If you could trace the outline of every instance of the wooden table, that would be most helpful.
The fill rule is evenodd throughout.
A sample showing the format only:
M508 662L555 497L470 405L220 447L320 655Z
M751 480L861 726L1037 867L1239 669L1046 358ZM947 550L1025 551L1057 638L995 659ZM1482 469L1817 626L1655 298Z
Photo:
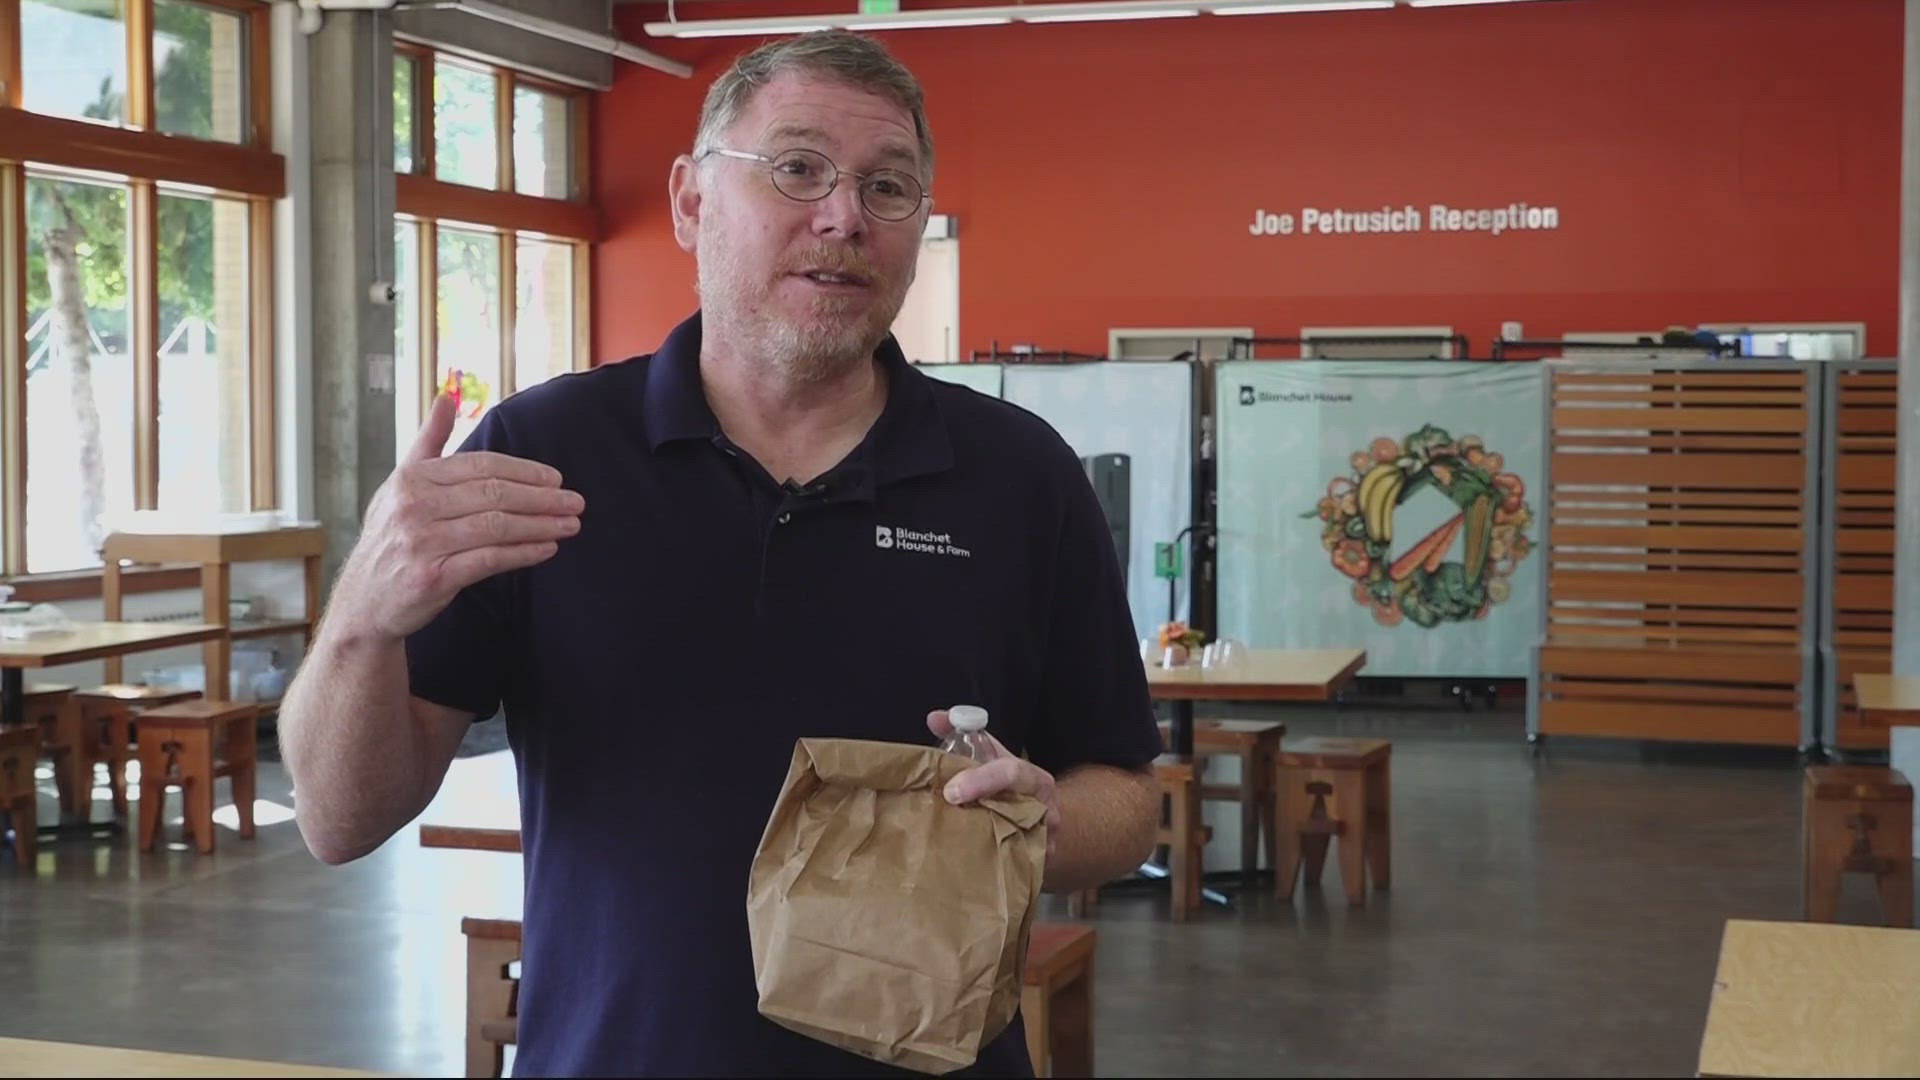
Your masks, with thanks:
M512 755L503 753L455 760L439 792L420 817L419 840L423 847L477 850L516 853L521 851L521 823L516 774Z
M201 533L112 533L103 543L102 612L107 620L119 619L122 608L121 563L192 563L200 566L203 621L225 627L228 633L205 643L203 659L208 697L225 697L228 691L232 642L247 638L298 633L310 649L322 602L322 559L325 548L325 531L317 525L292 525L273 528ZM298 559L304 563L304 607L301 617L233 622L230 611L231 566L236 563ZM107 683L123 681L117 661L109 658L105 673Z
M1856 704L1862 723L1886 729L1899 725L1920 725L1920 677L1873 673L1860 673L1853 676Z
M344 1069L20 1039L0 1038L0 1077L346 1077L374 1077L382 1074Z
M24 668L41 668L122 656L132 653L214 641L226 633L222 625L170 622L81 622L69 624L65 631L56 635L25 640L0 639L0 727L20 723L24 720Z
M1252 649L1243 657L1221 666L1204 668L1196 663L1173 668L1147 666L1147 680L1152 698L1173 703L1171 752L1187 758L1193 754L1194 705L1198 701L1328 701L1349 684L1367 660L1363 649L1294 650L1290 649Z
M1915 1022L1920 996L1920 931L1847 925L1729 920L1726 925L1698 1063L1698 1075L1755 1077L1920 1076L1920 1025Z

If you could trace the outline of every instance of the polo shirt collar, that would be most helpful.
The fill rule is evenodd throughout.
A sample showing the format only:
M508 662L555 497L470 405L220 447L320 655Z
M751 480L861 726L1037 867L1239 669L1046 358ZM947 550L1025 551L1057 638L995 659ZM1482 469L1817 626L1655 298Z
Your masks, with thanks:
M910 364L890 334L874 352L889 376L888 400L872 429L836 473L862 494L870 494L874 486L948 470L954 463L951 441L930 378ZM698 311L673 330L650 359L642 416L649 448L656 453L669 443L685 440L713 441L721 436L720 428L705 395L699 367L702 325Z

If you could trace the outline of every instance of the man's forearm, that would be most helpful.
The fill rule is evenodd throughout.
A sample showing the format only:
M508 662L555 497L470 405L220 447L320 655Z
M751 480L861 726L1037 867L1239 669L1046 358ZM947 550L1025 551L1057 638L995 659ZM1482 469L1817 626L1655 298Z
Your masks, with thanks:
M1073 770L1057 779L1056 797L1060 812L1060 822L1043 889L1050 892L1070 892L1099 886L1139 867L1152 852L1161 814L1161 791L1150 771L1135 772L1102 765L1087 765Z
M325 630L287 694L281 713L281 742L284 759L297 789L298 825L313 854L331 864L351 860L372 850L421 809L433 752L409 713L405 659L401 644L340 639Z

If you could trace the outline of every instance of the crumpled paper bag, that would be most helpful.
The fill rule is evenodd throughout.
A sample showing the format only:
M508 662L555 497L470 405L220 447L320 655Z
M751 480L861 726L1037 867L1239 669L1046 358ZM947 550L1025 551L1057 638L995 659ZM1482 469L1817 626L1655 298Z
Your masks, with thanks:
M973 1064L982 1046L1006 1029L1019 1005L1022 966L1044 869L1046 842L1045 805L1026 795L998 795L961 808L946 802L943 786L973 762L935 748L847 739L801 739L751 868L747 906L760 1013L783 1026L874 1060L930 1073L945 1073Z

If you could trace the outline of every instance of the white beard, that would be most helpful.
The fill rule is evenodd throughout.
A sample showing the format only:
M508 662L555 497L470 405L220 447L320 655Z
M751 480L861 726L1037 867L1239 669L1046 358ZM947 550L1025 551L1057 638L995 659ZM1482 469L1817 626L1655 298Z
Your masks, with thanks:
M753 291L738 259L726 253L723 245L702 245L698 257L698 291L706 327L726 326L728 337L798 384L813 384L828 381L869 360L888 332L904 296L869 309L864 317L834 310L835 302L825 298L810 318L800 323L770 317L762 305L768 286Z

